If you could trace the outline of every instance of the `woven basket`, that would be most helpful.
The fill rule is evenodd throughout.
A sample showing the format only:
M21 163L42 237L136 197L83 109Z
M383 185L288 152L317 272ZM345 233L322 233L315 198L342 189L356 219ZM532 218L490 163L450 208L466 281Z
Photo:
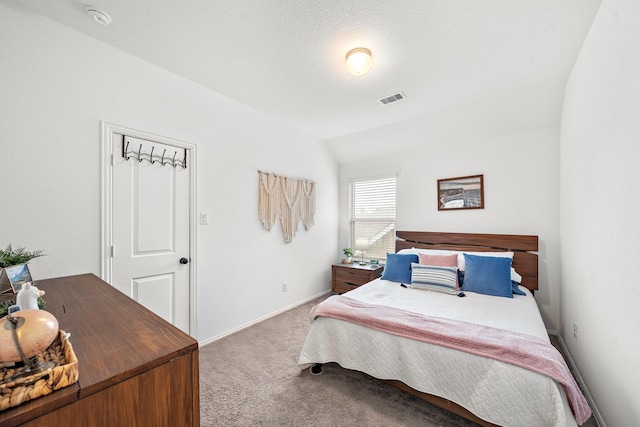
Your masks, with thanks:
M16 373L16 369L0 367L0 411L17 406L27 401L49 394L53 391L70 385L78 381L78 375L77 360L72 347L65 332L60 330L58 335L51 345L37 357L41 360L54 362L58 364L50 373L39 378L37 375L32 378L27 377L19 381L7 381Z

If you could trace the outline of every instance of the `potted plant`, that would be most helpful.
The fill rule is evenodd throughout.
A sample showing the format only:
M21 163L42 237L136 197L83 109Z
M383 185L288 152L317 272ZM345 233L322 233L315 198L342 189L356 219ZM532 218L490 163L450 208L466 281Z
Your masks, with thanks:
M349 264L353 262L352 258L355 254L355 252L349 247L343 249L344 254L346 258L344 260L343 258L343 263Z
M24 248L13 249L10 243L5 250L0 250L0 269L8 267L15 265L27 263L29 261L34 258L39 257L44 255L44 251L40 250L34 251L28 251Z
M13 249L10 243L5 250L0 250L0 271L5 268L16 265L28 263L31 259L46 255L43 250L28 251L24 248ZM8 314L8 308L16 303L14 300L5 300L0 305L0 318L2 318ZM37 301L39 309L42 309L46 304L45 300L42 297L42 291L40 296ZM0 283L0 288L2 284Z

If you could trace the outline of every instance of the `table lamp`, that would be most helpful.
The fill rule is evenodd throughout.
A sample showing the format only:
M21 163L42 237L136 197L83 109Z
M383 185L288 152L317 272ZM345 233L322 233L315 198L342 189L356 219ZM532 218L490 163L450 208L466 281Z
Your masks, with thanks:
M369 243L368 239L364 238L357 238L355 242L355 249L360 251L361 253L361 260L359 264L361 265L365 265L364 258L364 253L369 247Z

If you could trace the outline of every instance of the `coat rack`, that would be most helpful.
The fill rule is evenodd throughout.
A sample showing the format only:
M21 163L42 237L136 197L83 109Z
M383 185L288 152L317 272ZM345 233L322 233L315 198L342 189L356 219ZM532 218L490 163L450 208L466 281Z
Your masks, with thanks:
M152 164L159 163L163 166L170 165L175 168L178 167L185 169L187 168L187 152L186 148L180 149L173 147L169 147L161 146L156 152L156 147L162 144L147 140L125 136L122 148L122 157L128 160L132 158L141 162L145 160ZM128 149L131 145L132 150ZM180 158L178 156L180 150ZM138 146L136 150L136 145Z

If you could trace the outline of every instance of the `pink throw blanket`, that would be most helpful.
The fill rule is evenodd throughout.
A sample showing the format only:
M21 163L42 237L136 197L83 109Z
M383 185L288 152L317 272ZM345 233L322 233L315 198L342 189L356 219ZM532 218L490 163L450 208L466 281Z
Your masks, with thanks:
M437 345L443 346L507 363L545 375L556 381L563 387L578 425L582 424L591 416L591 410L560 353L550 344L535 337L481 325L442 318L432 317L384 306L365 304L344 296L332 296L312 309L312 318L324 316L362 325L396 335Z

